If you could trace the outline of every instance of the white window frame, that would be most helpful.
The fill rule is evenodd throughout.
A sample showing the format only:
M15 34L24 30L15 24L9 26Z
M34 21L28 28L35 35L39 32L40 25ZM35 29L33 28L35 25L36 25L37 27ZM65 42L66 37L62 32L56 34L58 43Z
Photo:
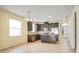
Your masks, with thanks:
M21 36L22 34L21 35L21 30L22 26L20 25L22 25L21 21L14 19L9 19L9 36L12 37Z

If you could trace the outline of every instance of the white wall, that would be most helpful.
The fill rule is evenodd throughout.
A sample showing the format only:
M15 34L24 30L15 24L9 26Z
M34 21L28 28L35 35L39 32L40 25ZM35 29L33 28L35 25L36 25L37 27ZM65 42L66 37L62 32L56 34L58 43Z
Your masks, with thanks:
M27 32L27 20L25 23L24 17L19 16L8 12L3 10L0 10L0 49L2 49L14 46L28 42L27 41L27 34L26 36ZM9 19L12 18L18 20L22 22L22 35L17 37L9 37ZM15 25L15 24L14 23L14 25Z
M76 47L78 53L79 51L79 6L76 6L76 10L77 20L77 35L76 33L77 37L77 47L76 45L77 49Z
M75 49L75 14L74 16L75 12L75 7L72 12L70 17L69 18L69 23L68 21L69 26L68 24L69 30L69 41L71 45L72 48Z

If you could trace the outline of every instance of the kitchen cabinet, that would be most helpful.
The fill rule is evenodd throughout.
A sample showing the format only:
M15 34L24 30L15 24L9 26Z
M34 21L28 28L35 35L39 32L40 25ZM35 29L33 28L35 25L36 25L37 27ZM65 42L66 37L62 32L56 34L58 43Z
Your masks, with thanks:
M28 35L28 42L33 42L40 39L40 35L38 34L36 35Z
M28 42L32 42L35 41L35 35L28 35Z
M32 31L32 22L28 22L28 31Z
M43 24L37 24L37 31L43 31Z

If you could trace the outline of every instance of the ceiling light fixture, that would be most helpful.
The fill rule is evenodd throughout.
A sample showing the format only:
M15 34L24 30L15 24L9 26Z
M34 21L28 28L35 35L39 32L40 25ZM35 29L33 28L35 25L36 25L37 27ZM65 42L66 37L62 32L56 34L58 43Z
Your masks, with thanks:
M27 17L28 22L29 21L33 21L33 17L30 16L30 11L27 11L28 16Z

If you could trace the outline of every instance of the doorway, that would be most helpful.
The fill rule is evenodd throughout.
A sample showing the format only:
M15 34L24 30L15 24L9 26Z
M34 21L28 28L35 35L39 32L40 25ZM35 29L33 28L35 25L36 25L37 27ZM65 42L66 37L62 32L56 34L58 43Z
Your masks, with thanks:
M76 43L77 39L77 21L76 17L77 19L76 13L75 11L74 15L75 19L75 53L76 51L77 41Z

